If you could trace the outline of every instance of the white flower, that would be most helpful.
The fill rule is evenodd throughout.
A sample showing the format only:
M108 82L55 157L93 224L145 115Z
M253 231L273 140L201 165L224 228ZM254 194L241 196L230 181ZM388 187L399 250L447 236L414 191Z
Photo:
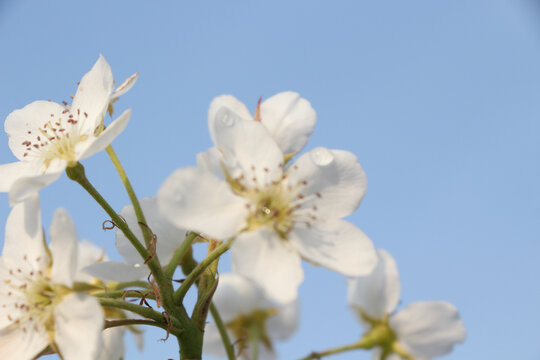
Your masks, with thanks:
M288 339L297 329L299 311L297 300L285 305L274 304L264 297L264 292L256 285L246 278L233 274L226 274L219 277L219 284L215 294L213 300L226 327L231 341L235 346L235 350L241 359L250 359L254 344L249 341L250 334L256 338L257 344L258 359L263 360L275 359L276 355L273 349L273 341ZM225 350L218 330L214 323L206 325L203 347L204 353L215 356L225 356Z
M19 161L12 163L0 165L0 191L9 192L10 202L13 204L24 199L57 179L66 168L106 148L127 125L130 115L130 110L126 111L103 130L103 119L111 101L131 87L136 79L132 77L113 95L114 79L109 65L101 55L95 65L81 80L71 106L63 105L49 101L36 101L18 110L13 111L5 120L5 130L8 135L10 148Z
M360 320L368 329L363 339L368 340L379 347L375 350L374 359L406 360L417 359L429 359L447 354L452 351L454 345L461 343L465 340L466 332L458 311L453 305L443 301L418 302L412 303L396 313L392 313L398 305L400 294L400 283L396 263L390 254L383 250L378 250L379 263L372 273L349 281L348 297L349 305L355 309Z
M86 272L98 278L113 281L132 281L147 277L150 273L148 267L144 264L144 260L125 236L122 231L116 230L116 246L119 252L126 261L104 261L89 266L85 268ZM166 219L166 217L159 210L156 197L148 197L140 200L140 204L145 216L149 228L156 237L155 251L162 264L167 264L170 260L174 252L182 243L186 235L186 230L179 228ZM143 235L141 230L134 210L132 205L128 205L121 210L120 214L124 219L137 238L142 239Z
M77 267L77 237L72 221L64 210L60 209L54 215L50 230L50 248L45 247L38 196L34 195L14 207L7 220L5 241L2 255L0 259L0 358L24 360L33 358L49 345L60 352L65 360L87 360L95 359L100 345L104 319L103 311L97 299L86 294L73 291L72 287Z
M350 276L356 276L368 273L375 265L376 255L371 242L363 232L350 223L340 219L352 213L358 206L364 195L367 183L365 175L355 156L346 151L317 148L299 157L294 163L284 166L284 155L266 129L258 122L241 119L226 107L222 107L217 113L218 120L214 122L215 145L222 155L221 165L226 175L226 182L210 172L196 168L185 168L175 171L163 184L158 194L158 203L163 214L177 226L206 234L217 239L237 237L232 246L233 269L263 286L269 297L280 302L289 302L296 297L298 287L302 280L301 257L317 265L321 265Z

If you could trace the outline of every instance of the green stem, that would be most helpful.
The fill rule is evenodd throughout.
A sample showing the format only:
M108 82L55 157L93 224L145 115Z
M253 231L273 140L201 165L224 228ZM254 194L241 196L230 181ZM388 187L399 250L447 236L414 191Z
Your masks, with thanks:
M124 297L129 298L143 298L143 297L148 299L155 300L155 295L153 294L147 294L146 296L144 292L130 289L127 290L118 290L103 292L96 293L92 294L94 296L100 298L109 298L113 299L118 298L123 298L125 294L126 296Z
M174 300L176 303L183 302L183 299L189 289L195 282L208 266L209 266L220 256L229 249L232 243L233 239L231 239L224 243L219 246L213 251L192 270L178 289L174 292Z
M165 323L164 319L162 314L150 308L145 307L141 306L121 300L104 298L98 298L100 304L105 307L110 307L117 308L129 311L135 313L144 317L161 323Z
M170 332L177 337L180 348L181 359L197 359L201 358L203 335L203 330L198 327L189 317L181 301L175 301L173 294L174 289L170 280L163 272L157 256L153 256L150 261L148 252L121 217L112 208L92 185L88 180L84 172L84 168L79 162L75 166L66 168L66 175L72 180L77 182L87 191L108 214L116 225L124 234L147 264L157 285L155 292L156 298L158 295L167 314L160 314L151 309L146 309L139 306L122 301L110 299L101 299L103 306L107 302L111 306L135 312L140 315L156 321L163 321L163 317L166 316L168 322L172 324ZM139 311L149 310L148 315L143 315ZM159 314L161 320L154 318L155 314ZM138 311L130 310L132 308Z
M143 281L130 281L128 282L120 282L113 285L108 287L108 289L113 290L120 290L125 289L129 287L138 287L147 289L151 289L151 287L147 282Z
M152 320L138 319L121 319L117 320L105 320L105 324L104 329L122 326L144 325L148 325L163 328L161 329L167 330L167 325L162 324Z
M309 355L299 360L310 360L319 359L325 356L333 355L341 353L347 351L361 349L368 349L372 347L372 343L363 339L358 342L352 344L334 348L320 352L314 352Z
M165 274L168 278L172 278L173 274L187 252L190 248L194 240L197 238L198 234L192 232L187 235L180 246L176 249L170 261L165 270Z
M199 342L202 344L202 334L191 320L182 304L177 302L176 305L173 299L173 287L171 282L165 276L157 258L154 256L147 264L158 286L159 296L166 311L172 322L179 321L188 334L188 338L183 338L182 342L186 344L189 350L190 346L189 336L200 337L200 341L196 341L195 347L199 346ZM70 179L80 184L97 202L105 211L116 225L124 234L145 261L149 258L148 252L121 217L119 216L101 195L92 185L85 175L84 168L81 163L77 163L75 166L66 168L66 173ZM109 299L101 299L103 300L114 301ZM120 303L128 304L121 301Z
M133 206L140 227L144 237L147 248L150 244L152 239L152 235L148 228L146 227L147 223L144 214L134 190L124 169L111 144L105 149L110 158L116 170L119 175Z
M78 162L75 166L66 168L66 174L71 180L75 181L81 185L96 201L106 212L111 218L115 225L121 230L144 260L148 259L148 253L146 249L132 232L124 221L114 210L93 186L86 177L83 165Z
M224 323L223 322L221 317L214 303L211 303L210 307L210 311L220 334L227 356L228 360L236 360L234 349Z

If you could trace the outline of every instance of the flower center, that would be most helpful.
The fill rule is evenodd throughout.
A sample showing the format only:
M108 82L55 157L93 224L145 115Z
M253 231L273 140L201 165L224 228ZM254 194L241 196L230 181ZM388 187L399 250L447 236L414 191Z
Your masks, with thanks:
M293 192L287 190L281 182L266 187L262 189L252 189L245 191L242 195L251 201L250 206L251 211L248 220L248 229L251 230L264 226L273 228L280 237L285 239L287 234L292 228L294 224L294 214L295 206L293 203L295 196Z
M29 284L26 293L26 306L25 308L26 314L22 317L29 321L34 320L45 327L48 332L54 331L54 322L53 315L55 306L62 300L63 296L67 294L68 289L62 286L52 283L47 277L42 277Z
M26 267L26 268L9 269L9 277L3 281L8 289L7 293L0 294L4 299L2 306L3 310L11 324L10 327L20 327L24 333L32 327L36 332L45 330L52 340L54 336L54 309L70 291L67 287L55 283L41 270L35 270Z
M226 180L234 192L248 200L246 206L250 212L248 216L246 231L257 229L261 227L267 227L273 229L281 239L286 240L289 232L296 226L300 226L310 228L313 222L317 220L317 200L323 196L319 192L304 195L302 192L308 184L306 180L292 182L285 172L276 180L269 178L258 179L255 175L249 175L249 170L239 173L233 179L222 164ZM269 174L268 168L263 168L263 174ZM255 174L256 168L253 164L250 169ZM299 166L293 165L292 170L297 171ZM279 164L279 171L282 171L283 164Z
M58 115L51 114L49 119L38 129L31 129L27 131L27 139L21 145L26 146L26 150L22 157L32 156L42 158L45 170L49 167L52 160L57 159L68 162L68 166L74 165L76 161L75 150L75 146L80 142L87 140L89 136L80 134L78 125L79 120L87 117L88 115L78 109L72 113L67 109Z

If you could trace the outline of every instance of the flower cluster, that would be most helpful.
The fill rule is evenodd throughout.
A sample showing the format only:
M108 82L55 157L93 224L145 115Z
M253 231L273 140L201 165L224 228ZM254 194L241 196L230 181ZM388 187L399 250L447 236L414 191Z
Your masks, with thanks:
M124 356L123 336L126 329L140 334L139 325L157 326L178 339L181 359L199 359L203 352L232 359L276 359L274 341L291 337L300 321L298 289L303 280L302 260L342 274L349 281L349 303L367 331L358 343L309 355L306 360L355 349L375 349L376 359L426 359L446 354L465 338L465 331L456 308L445 302L414 303L394 314L401 291L394 259L385 251L376 251L370 239L346 218L358 208L367 190L367 178L355 155L348 151L316 147L301 154L315 126L316 114L308 101L295 92L283 92L257 103L253 116L244 104L228 94L213 99L208 112L208 128L214 146L196 156L197 166L180 168L167 178L155 196L138 199L111 145L130 120L130 109L106 125L104 118L113 116L115 102L135 84L137 73L115 89L111 68L102 56L82 79L71 105L39 100L11 113L4 122L11 150L19 161L0 166L0 191L7 192L13 209L7 220L4 246L0 261L0 358L29 359L56 352L62 359L119 360ZM38 191L58 178L64 172L87 191L111 218L104 223L104 229L116 229L116 246L124 261L110 260L103 251L87 241L79 242L74 223L63 208L54 214L47 241L42 227ZM80 162L105 148L121 178L132 203L117 213L90 183ZM219 256L231 250L232 273L219 275ZM198 243L207 245L207 257L196 261L192 248ZM194 288L195 305L191 309L184 304L184 297ZM214 321L206 321L210 312Z

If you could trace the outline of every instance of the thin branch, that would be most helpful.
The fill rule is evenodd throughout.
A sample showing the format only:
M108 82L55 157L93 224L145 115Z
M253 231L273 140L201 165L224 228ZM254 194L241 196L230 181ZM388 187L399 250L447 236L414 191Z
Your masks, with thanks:
M192 245L193 241L197 238L198 234L191 232L185 238L182 243L175 251L171 259L164 272L168 278L172 278L173 274L180 263L182 259Z
M174 296L174 303L181 303L186 293L208 266L209 266L220 256L229 249L232 243L233 239L231 239L224 243L219 246L213 251L203 260L196 266L186 278L179 288L175 291Z

